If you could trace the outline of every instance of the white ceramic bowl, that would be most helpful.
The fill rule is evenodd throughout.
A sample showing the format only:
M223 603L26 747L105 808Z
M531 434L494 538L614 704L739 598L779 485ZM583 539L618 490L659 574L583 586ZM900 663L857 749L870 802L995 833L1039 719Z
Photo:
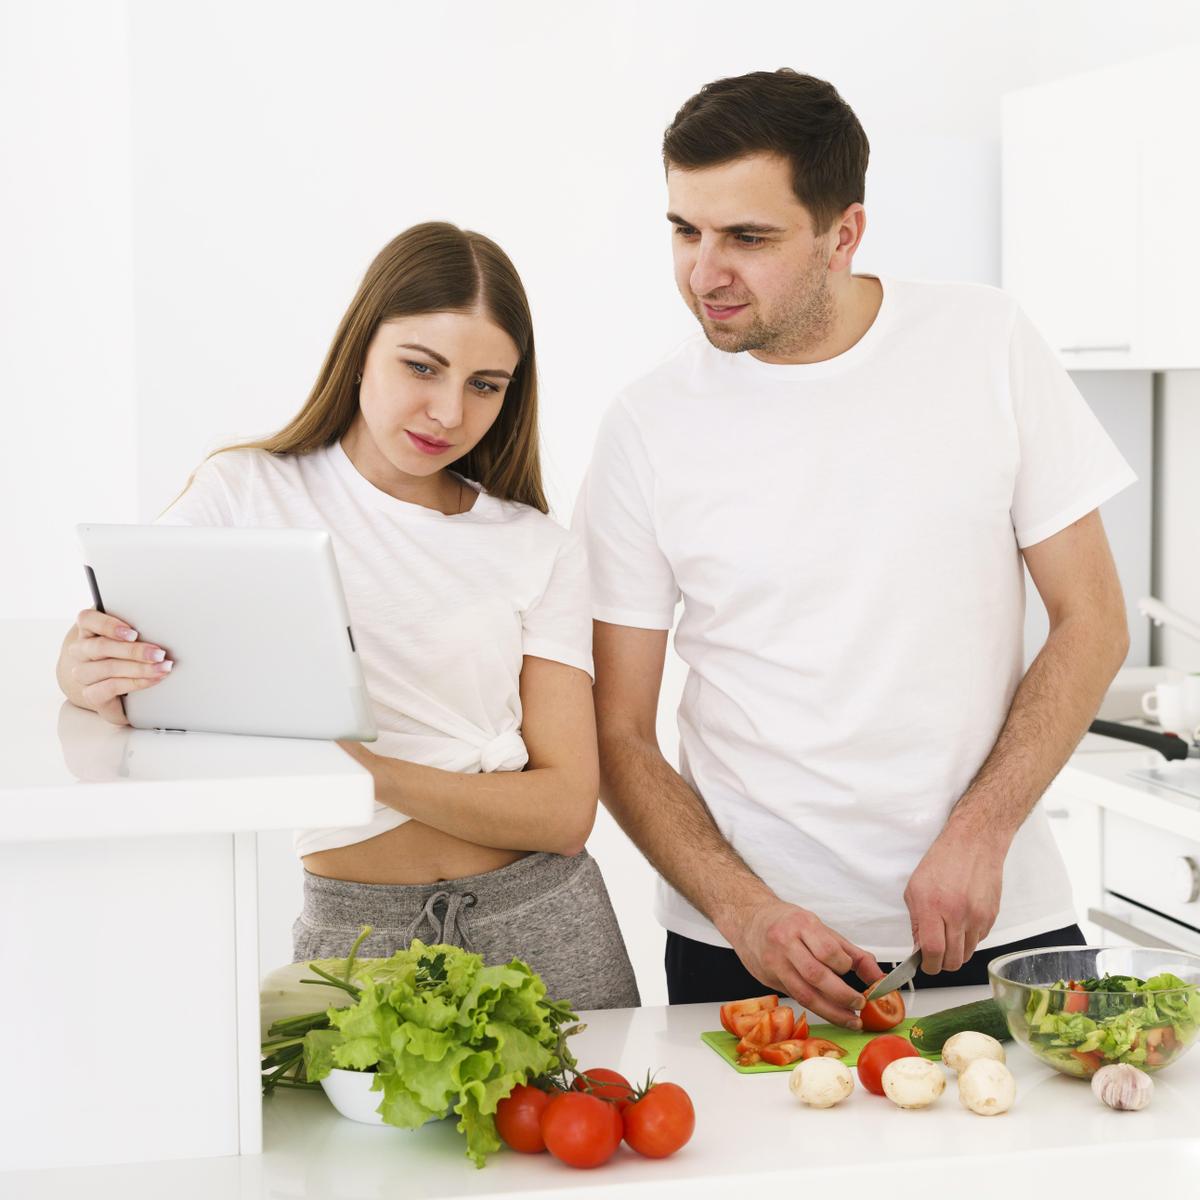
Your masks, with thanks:
M327 1077L320 1080L321 1085L336 1110L345 1117L363 1123L383 1126L385 1122L377 1110L383 1099L383 1091L372 1091L371 1087L376 1077L375 1073L334 1068Z

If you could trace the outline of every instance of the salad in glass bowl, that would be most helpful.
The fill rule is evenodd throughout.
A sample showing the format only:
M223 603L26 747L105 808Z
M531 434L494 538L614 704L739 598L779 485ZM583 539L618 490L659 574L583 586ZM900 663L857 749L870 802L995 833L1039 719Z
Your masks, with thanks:
M1129 1063L1148 1073L1163 1069L1183 1055L1200 1033L1200 957L1169 950L1134 947L1059 947L1012 953L995 959L988 965L992 989L1013 1037L1042 1061L1064 1074L1087 1078L1109 1063Z

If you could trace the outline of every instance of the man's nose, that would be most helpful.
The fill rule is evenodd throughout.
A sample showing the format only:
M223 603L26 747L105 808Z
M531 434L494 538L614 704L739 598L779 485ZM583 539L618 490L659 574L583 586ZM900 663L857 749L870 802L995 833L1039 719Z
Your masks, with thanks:
M689 284L693 293L698 296L705 296L727 286L732 282L733 274L727 267L719 250L710 244L706 246L702 243L697 251L697 256L690 273Z

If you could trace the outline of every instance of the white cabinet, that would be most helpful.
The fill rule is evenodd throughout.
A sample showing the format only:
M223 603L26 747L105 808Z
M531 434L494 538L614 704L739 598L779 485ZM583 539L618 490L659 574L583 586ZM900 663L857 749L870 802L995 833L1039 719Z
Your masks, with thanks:
M1200 109L1200 47L1193 46L1005 95L1003 103L1002 212L1002 286L1017 298L1069 369L1200 369L1200 308L1195 281L1200 275L1200 231L1192 216L1200 205L1200 143L1196 120Z

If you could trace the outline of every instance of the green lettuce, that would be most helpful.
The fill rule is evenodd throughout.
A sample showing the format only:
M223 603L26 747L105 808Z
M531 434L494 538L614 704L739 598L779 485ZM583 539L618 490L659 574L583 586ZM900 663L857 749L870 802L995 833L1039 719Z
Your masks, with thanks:
M467 1154L479 1167L500 1145L493 1118L498 1104L516 1086L574 1061L565 1048L566 1024L577 1019L566 1003L547 1001L545 984L526 963L515 959L507 964L484 965L482 957L447 945L427 946L415 939L411 947L385 959L318 960L311 965L318 975L343 979L358 995L354 1003L327 1009L328 1028L310 1028L303 1036L304 1073L308 1082L319 1081L336 1068L374 1072L372 1089L382 1093L378 1111L386 1123L412 1129L455 1112L467 1143Z

